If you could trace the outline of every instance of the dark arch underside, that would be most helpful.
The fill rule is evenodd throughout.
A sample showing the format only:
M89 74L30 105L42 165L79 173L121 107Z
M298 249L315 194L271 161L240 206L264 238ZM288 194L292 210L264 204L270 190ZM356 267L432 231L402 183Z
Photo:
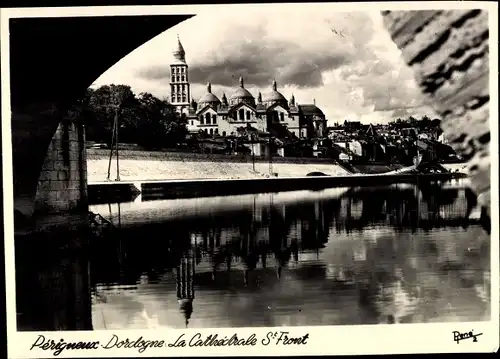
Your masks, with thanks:
M10 37L10 70L12 121L13 170L15 199L21 197L29 202L35 197L39 174L51 139L58 125L60 118L56 115L40 115L41 110L55 104L62 110L81 97L85 91L98 77L130 52L166 30L189 18L194 15L147 15L141 16L68 17L38 18L20 18L10 19L9 25Z

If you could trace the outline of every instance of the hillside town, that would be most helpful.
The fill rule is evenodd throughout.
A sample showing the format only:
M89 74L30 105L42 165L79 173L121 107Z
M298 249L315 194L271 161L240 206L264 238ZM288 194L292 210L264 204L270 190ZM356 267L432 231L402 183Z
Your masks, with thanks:
M208 82L205 94L197 102L192 99L188 74L188 67L183 46L178 38L177 47L173 53L174 60L171 64L171 91L170 100L176 111L186 119L189 133L186 145L192 149L202 152L234 154L239 153L255 156L310 157L325 157L353 163L398 163L406 165L415 164L415 160L434 161L458 161L452 149L448 146L440 128L440 121L425 117L418 121L412 117L406 120L399 119L386 125L361 124L360 122L348 121L329 128L323 111L317 106L315 100L310 104L298 104L293 94L288 101L279 91L276 80L272 80L270 89L263 94L259 92L256 99L245 87L243 76L239 80L239 85L228 99L224 92L220 100L212 91L212 84Z
M111 123L119 121L120 142L148 150L165 150L190 153L251 156L255 160L270 159L274 157L313 158L331 159L351 172L358 172L353 167L382 165L388 171L423 163L450 163L462 161L447 143L440 126L440 120L424 116L419 119L414 117L389 119L387 124L369 124L351 120L328 119L314 98L310 103L299 103L292 93L288 99L278 90L278 82L272 78L268 90L259 91L256 97L246 88L244 78L240 77L229 97L224 93L218 98L211 83L207 84L205 93L195 100L191 90L186 53L179 38L177 44L170 67L170 95L161 100L148 93L141 93L137 97L127 85L103 86L95 90L89 89L88 101L93 123L88 126L88 139L93 142L92 147L109 147L109 133L115 131L117 125ZM121 113L115 113L116 104L108 103L109 99L121 97ZM372 172L367 167L360 172Z

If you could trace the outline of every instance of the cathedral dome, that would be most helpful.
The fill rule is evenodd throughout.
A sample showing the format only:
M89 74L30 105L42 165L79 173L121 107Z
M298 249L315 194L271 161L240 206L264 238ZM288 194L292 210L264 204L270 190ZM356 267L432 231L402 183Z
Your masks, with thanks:
M231 95L230 100L231 104L235 104L240 102L244 102L254 104L255 100L253 96L249 91L244 88L244 84L243 79L244 78L240 77L240 87Z
M200 107L208 104L217 105L221 103L221 102L211 91L211 84L210 81L207 85L207 92L199 101Z
M201 103L210 103L215 102L219 103L221 101L215 95L211 93L207 93L198 101Z
M247 90L243 88L239 88L231 95L230 99L250 98L253 98L253 95Z
M264 95L263 101L266 102L287 102L286 98L278 91L277 90L277 85L275 80L274 79L272 86L272 91Z

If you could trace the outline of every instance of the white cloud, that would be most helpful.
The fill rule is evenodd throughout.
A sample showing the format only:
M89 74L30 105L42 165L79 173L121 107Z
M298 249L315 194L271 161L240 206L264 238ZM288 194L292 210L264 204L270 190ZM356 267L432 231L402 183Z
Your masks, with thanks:
M195 99L200 98L205 92L206 81L212 81L212 91L220 97L224 91L228 97L235 88L239 76L244 76L247 88L256 96L259 90L268 91L273 77L277 80L280 91L289 99L293 93L298 103L312 103L315 98L318 106L322 108L330 122L342 121L347 117L360 119L365 122L389 121L393 111L408 108L411 113L427 111L410 71L403 63L398 50L383 27L379 12L363 12L352 13L326 12L324 7L299 7L276 5L265 10L247 6L241 12L242 6L226 7L214 12L202 13L174 27L137 49L106 72L94 84L122 83L130 85L135 92L150 92L159 97L167 97L169 90L169 63L179 35L185 49L192 86L192 94Z

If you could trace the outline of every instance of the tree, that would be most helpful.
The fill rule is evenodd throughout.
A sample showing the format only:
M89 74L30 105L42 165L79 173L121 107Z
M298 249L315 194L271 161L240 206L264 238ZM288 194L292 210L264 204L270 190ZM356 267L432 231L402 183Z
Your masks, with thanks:
M149 148L176 147L178 143L185 141L187 133L186 125L187 121L184 115L179 114L175 112L173 107L165 100L161 100L149 93L141 93L138 98L141 109L142 117L142 121L138 124L137 143L142 146Z
M129 86L111 84L102 86L95 90L88 89L87 93L89 106L93 113L93 119L89 120L87 138L93 141L111 143L112 128L116 112L118 112L120 120L120 137L122 142L128 142L130 136L130 132L133 132L134 123L140 121L135 111L137 108L137 102L134 94Z
M176 147L178 143L184 142L187 135L186 116L177 114L167 100L161 100L149 93L142 93L137 97L128 85L106 85L95 89L88 89L79 104L85 116L87 127L87 139L92 141L110 143L112 138L112 128L116 114L119 117L119 139L121 143L134 143L149 148Z

